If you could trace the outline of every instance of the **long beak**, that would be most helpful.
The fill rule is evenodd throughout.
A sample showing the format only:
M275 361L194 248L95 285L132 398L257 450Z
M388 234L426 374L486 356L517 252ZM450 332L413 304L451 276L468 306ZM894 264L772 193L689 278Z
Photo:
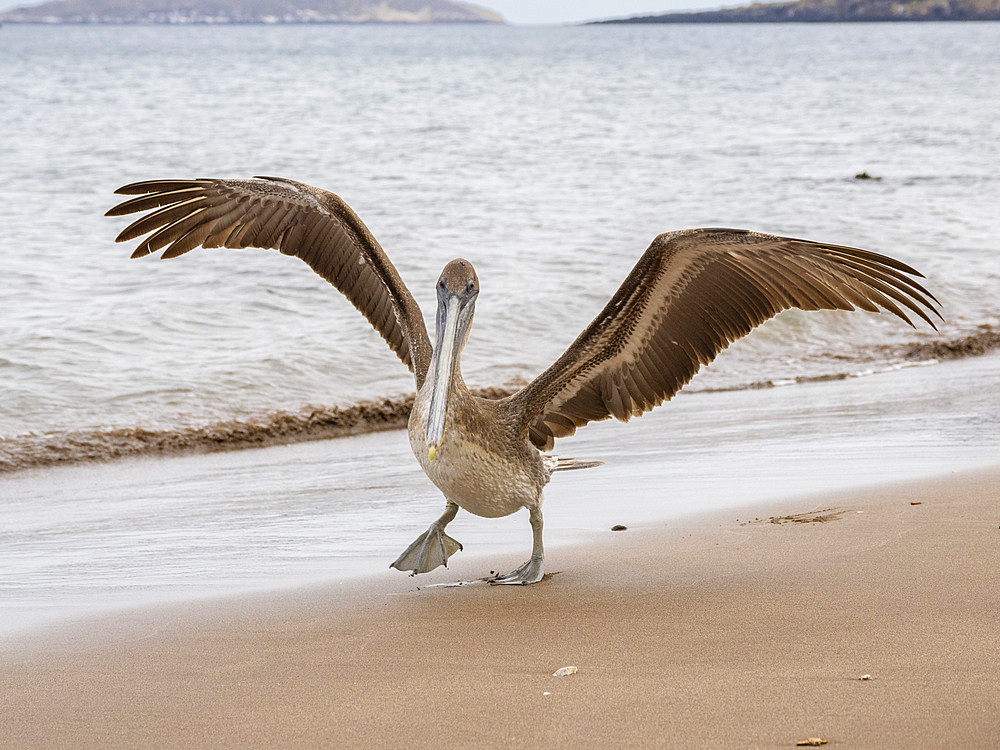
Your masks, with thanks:
M428 419L426 436L429 453L429 460L433 461L437 450L443 442L447 404L457 357L459 352L458 341L459 296L453 295L448 298L445 313L444 329L436 346L433 374L434 381Z

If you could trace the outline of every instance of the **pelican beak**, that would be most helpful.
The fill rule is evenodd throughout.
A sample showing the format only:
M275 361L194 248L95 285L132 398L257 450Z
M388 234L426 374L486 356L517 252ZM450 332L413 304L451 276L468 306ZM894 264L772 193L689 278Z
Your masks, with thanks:
M439 327L440 335L432 365L433 388L428 417L426 436L429 460L433 461L444 439L445 419L452 379L460 349L459 337L460 299L457 295L450 295L443 306L443 326Z

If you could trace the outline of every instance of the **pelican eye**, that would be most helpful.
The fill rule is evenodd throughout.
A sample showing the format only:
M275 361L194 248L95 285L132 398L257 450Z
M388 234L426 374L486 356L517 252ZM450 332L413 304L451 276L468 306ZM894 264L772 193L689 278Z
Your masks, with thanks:
M441 289L445 289L446 285L445 281L442 277L439 281L438 285Z
M466 291L472 291L474 287L474 283L473 280L469 280L466 287Z

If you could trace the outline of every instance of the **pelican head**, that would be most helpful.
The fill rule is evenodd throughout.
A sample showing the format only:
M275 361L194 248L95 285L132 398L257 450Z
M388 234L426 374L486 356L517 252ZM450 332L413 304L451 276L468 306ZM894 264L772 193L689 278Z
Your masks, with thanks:
M479 290L478 278L471 263L463 259L454 259L444 268L437 283L438 306L436 320L436 341L429 371L432 393L428 417L426 436L430 461L434 460L435 454L443 441L447 406L454 379L458 375L460 354L468 335Z

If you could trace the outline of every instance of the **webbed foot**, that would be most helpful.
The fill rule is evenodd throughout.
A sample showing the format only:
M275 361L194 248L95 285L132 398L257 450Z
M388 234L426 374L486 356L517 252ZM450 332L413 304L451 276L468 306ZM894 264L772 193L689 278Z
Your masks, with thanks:
M460 543L446 534L441 526L435 523L424 533L417 538L390 566L403 571L412 571L412 575L429 572L442 565L447 566L447 560L452 554L463 549Z
M487 580L492 585L525 585L537 583L543 579L543 559L541 555L537 556L533 555L529 560L507 575L497 576Z

